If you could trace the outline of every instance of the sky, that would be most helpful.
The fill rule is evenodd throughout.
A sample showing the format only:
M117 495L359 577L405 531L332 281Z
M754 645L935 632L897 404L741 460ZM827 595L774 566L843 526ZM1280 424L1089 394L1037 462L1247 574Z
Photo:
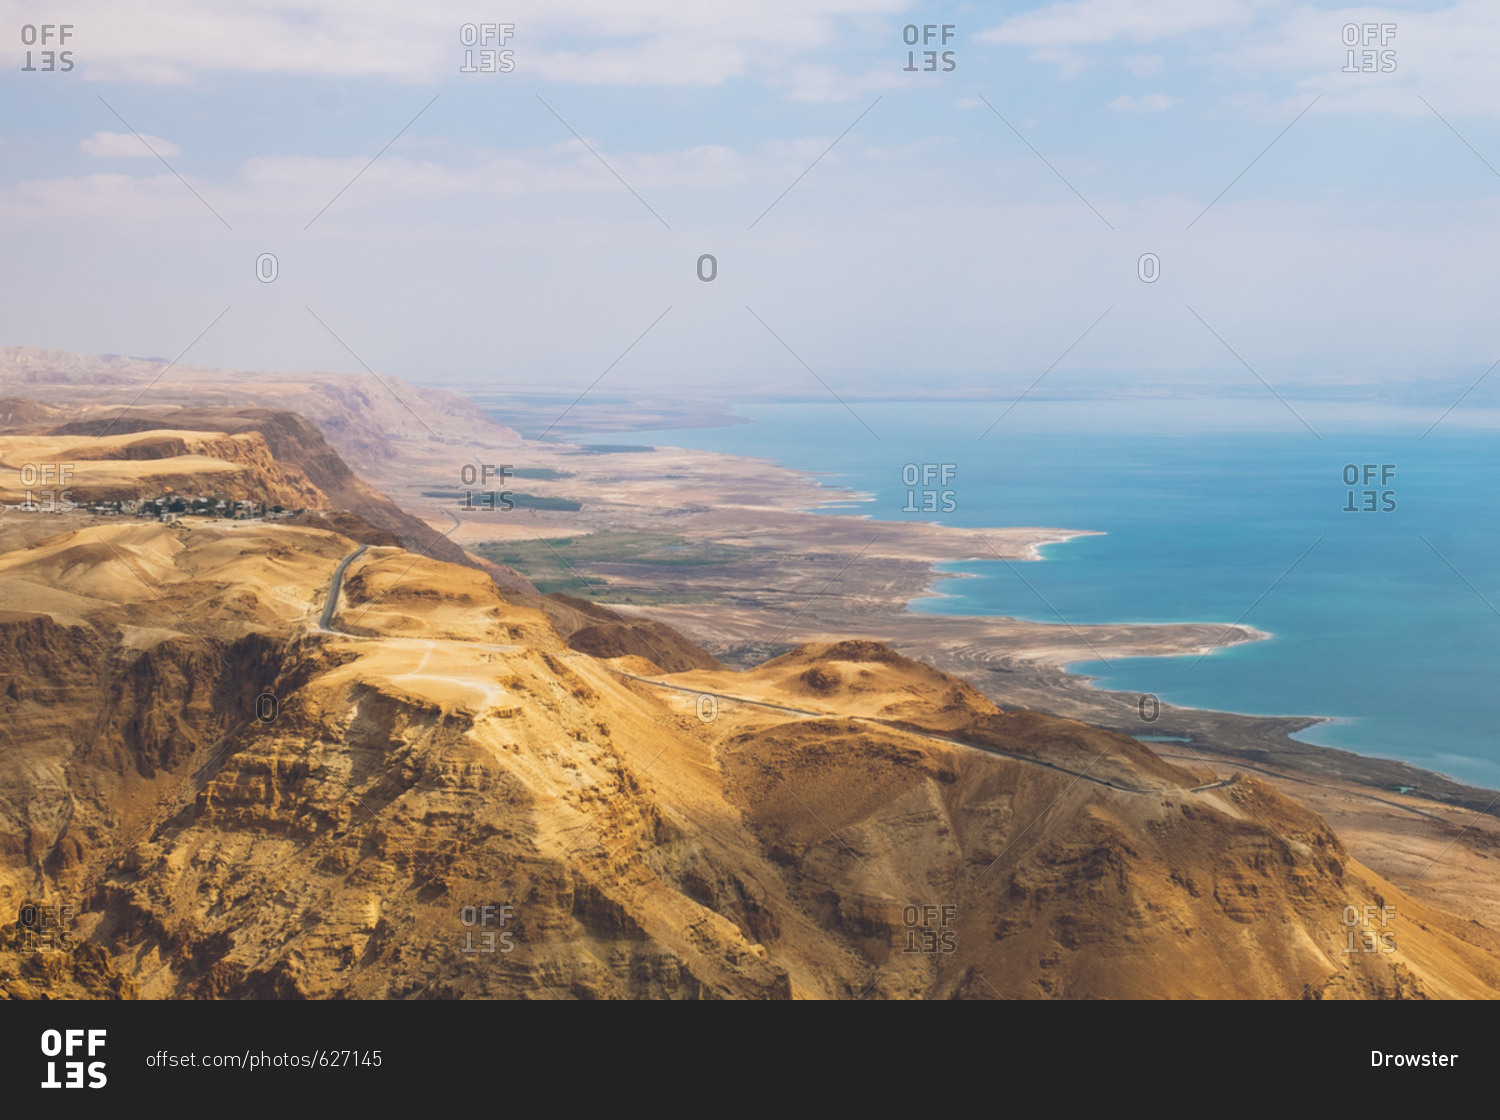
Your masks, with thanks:
M1036 4L911 4L882 0L448 2L69 2L67 41L36 5L0 1L0 343L161 358L248 370L361 370L494 392L610 391L707 396L831 387L844 396L973 393L1049 374L1049 385L1123 396L1226 391L1432 404L1475 382L1500 355L1495 299L1500 272L1500 7L1491 0L1354 7L1258 0L1082 0ZM1464 407L1495 408L1497 386L1482 381Z

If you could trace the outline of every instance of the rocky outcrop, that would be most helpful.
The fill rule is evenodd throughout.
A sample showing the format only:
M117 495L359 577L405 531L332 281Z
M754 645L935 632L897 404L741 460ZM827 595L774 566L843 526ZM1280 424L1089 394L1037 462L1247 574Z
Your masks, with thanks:
M560 593L550 593L539 603L571 648L602 659L632 656L641 658L670 673L701 669L723 669L723 664L702 648L670 626L643 618L628 618L613 609Z
M184 408L157 410L136 407L117 417L95 417L67 422L50 429L53 434L100 435L168 429L187 429L224 433L230 436L259 436L276 464L305 478L325 499L314 503L297 503L290 508L318 508L349 511L377 529L388 531L413 552L440 560L481 568L501 586L534 594L531 583L510 569L473 556L416 517L411 516L354 474L318 428L297 413L265 408Z

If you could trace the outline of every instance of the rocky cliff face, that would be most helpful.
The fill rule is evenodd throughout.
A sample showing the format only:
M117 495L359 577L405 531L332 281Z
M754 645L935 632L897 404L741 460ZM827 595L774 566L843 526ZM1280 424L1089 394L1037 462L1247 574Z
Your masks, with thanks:
M471 401L445 390L409 385L389 375L315 373L255 374L183 364L172 365L172 406L159 406L157 395L141 398L159 379L169 362L112 355L87 355L25 346L0 348L0 387L11 399L0 399L0 426L47 424L54 430L89 435L167 427L227 432L261 431L279 463L301 468L337 509L348 509L378 528L394 533L412 550L484 570L502 586L530 596L536 590L515 571L470 554L365 483L348 468L352 462L367 479L389 469L393 445L436 456L451 475L476 458L502 462L504 448L519 448L519 433L494 421Z
M328 509L333 504L330 498L298 466L278 460L260 431L249 431L230 436L190 432L171 435L148 432L139 438L103 448L83 444L75 448L60 448L56 457L86 461L90 459L142 462L184 461L178 470L152 473L152 484L182 494L195 494L206 489L226 500L250 500L291 509ZM83 475L73 487L73 501L110 500L139 497L141 488L135 481L105 480L95 482ZM205 476L188 457L202 457L239 466L242 470Z
M482 569L504 587L527 593L535 593L530 583L513 570L470 555L416 517L411 516L354 474L317 427L298 414L278 409L250 408L184 408L156 409L143 407L71 420L46 428L50 434L87 436L183 429L224 433L229 439L199 438L205 447L223 447L228 455L249 457L257 443L267 452L256 464L270 479L278 471L321 496L316 500L281 504L299 508L348 510L376 528L391 533L414 552ZM140 444L147 449L161 441L147 437ZM206 450L211 457L226 458Z
M64 943L60 937L56 948L50 940L50 932L45 936L24 926L18 921L0 925L0 1001L138 999L138 987L130 976L120 970L107 952L99 946L85 941L77 944Z
M896 998L1492 996L1500 985L1491 935L1418 904L1350 858L1322 819L1247 777L1226 784L1163 762L1135 740L1034 713L1003 713L970 687L868 642L804 648L745 674L710 668L666 676L638 657L603 660L569 648L543 612L508 604L478 573L377 546L352 563L334 625L358 637L308 630L333 567L354 543L322 528L267 526L254 549L227 530L107 525L93 530L155 582L110 577L111 553L95 558L88 609L71 625L20 610L0 619L0 646L8 672L0 730L0 888L7 910L33 898L75 906L77 937L92 948L71 973L0 974L5 983L155 998ZM61 538L0 559L0 593L74 561L79 544ZM1388 915L1392 944L1365 938L1371 912Z

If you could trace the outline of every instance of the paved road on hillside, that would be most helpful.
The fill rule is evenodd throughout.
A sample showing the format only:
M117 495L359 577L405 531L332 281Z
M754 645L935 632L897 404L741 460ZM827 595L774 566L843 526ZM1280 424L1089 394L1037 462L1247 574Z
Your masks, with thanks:
M352 639L381 641L394 643L415 642L424 645L430 653L440 641L461 644L467 648L505 652L517 652L525 647L514 644L472 642L464 639L433 639L410 636L392 636L376 634L360 635L333 628L332 624L347 567L368 549L369 545L363 545L342 559L334 572L326 601L315 631Z
M1195 787L1146 789L1134 787L1032 757L985 745L912 729L889 721L868 717L848 716L798 709L788 706L722 693L709 693L614 669L619 676L655 687L695 696L712 695L719 699L767 709L805 718L824 719L853 719L917 737L1002 757L1025 764L1044 768L1120 792L1142 795L1201 793L1230 786L1236 781L1233 777ZM354 638L361 637L331 628L346 568L367 549L368 545L362 545L341 560L333 575L327 599L318 626L319 631ZM472 647L510 652L518 650L520 646L477 643L463 643ZM432 639L417 639L433 646ZM409 640L374 637L378 640Z
M1003 757L1026 764L1042 767L1121 792L1143 795L1199 793L1234 785L1234 777L1194 787L1144 789L1130 786L1035 758L988 745L972 743L949 737L915 730L894 722L868 717L849 716L796 709L788 706L721 693L706 692L616 670L623 677L656 687L696 696L711 695L720 700L727 700L799 716L821 719L851 719L873 724L897 732Z
M332 620L337 608L343 577L348 566L368 549L369 545L361 545L358 549L342 559L335 570L331 581L329 593L317 627L319 631L343 634L343 632L332 629Z

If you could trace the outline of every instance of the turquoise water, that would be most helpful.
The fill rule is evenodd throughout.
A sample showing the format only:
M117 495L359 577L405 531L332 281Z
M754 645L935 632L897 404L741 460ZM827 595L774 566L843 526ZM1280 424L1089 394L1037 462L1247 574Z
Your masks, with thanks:
M880 438L834 404L755 406L751 423L726 428L631 433L629 439L766 457L793 468L829 473L828 483L869 493L871 499L828 515L935 520L958 526L1044 526L1104 532L1044 548L1044 560L1014 566L986 559L946 567L973 577L938 581L939 598L919 599L911 609L932 613L1000 615L1074 623L1205 621L1248 624L1274 637L1217 651L1208 657L1151 658L1075 664L1105 687L1153 693L1172 703L1255 714L1333 717L1298 736L1304 740L1407 761L1477 784L1500 788L1496 682L1500 677L1500 616L1485 600L1500 607L1500 537L1495 480L1500 477L1500 437L1448 423L1419 440L1431 417L1409 428L1338 430L1319 424L1320 440L1295 422L1281 429L1183 434L1120 421L1069 427L1064 408L1045 431L1008 420L977 440L992 415L972 405L857 404L857 411ZM924 486L903 484L905 464L953 464L951 481L933 483L937 505L950 490L950 512L919 513ZM1348 464L1395 465L1383 483L1344 482ZM1363 503L1366 488L1376 490L1376 512L1345 512Z

